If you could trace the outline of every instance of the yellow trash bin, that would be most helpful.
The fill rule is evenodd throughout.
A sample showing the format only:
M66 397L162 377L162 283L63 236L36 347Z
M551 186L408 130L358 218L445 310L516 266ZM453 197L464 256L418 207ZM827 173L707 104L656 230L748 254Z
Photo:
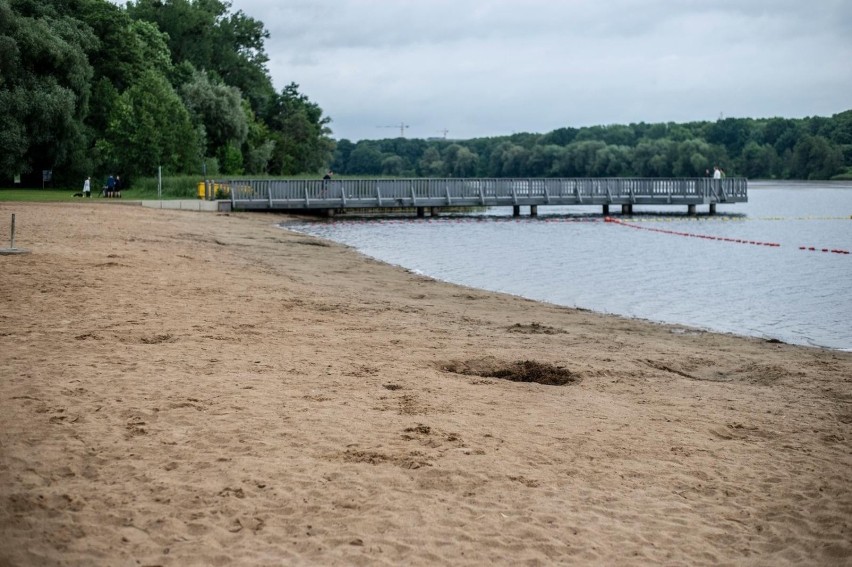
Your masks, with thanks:
M198 199L205 199L206 188L205 183L204 181L199 181L197 185L197 195Z

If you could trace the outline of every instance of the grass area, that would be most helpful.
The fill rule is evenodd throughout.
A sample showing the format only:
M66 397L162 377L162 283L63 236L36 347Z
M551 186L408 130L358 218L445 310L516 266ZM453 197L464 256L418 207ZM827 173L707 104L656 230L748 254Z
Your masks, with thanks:
M70 202L83 200L72 196L81 189L64 188L27 189L5 188L0 188L0 202ZM203 179L199 176L170 176L162 178L162 191L161 198L165 200L180 199L197 199L198 183ZM122 199L139 200L153 200L158 199L158 181L156 177L134 178L130 188L122 191ZM217 176L218 179L273 179L277 177L261 176ZM294 176L288 176L287 179L320 179L322 175L314 174L306 174ZM366 176L349 175L345 176L335 176L336 179L374 179L381 176ZM92 199L99 199L100 188L93 185L92 190Z
M82 190L78 188L21 189L0 188L0 202L59 202L82 201L80 197L73 196ZM200 180L198 177L181 177L163 178L162 199L197 199L197 184ZM153 200L158 198L157 183L156 178L144 178L136 181L131 188L122 190L122 200ZM92 186L92 200L100 200L100 188Z
M75 191L70 189L10 189L0 188L0 201L7 202L51 202L80 200L82 199L73 197Z

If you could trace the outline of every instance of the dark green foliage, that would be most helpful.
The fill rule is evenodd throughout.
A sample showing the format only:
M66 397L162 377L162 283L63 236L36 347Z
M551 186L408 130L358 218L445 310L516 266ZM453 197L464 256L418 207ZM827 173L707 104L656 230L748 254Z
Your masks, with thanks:
M341 174L466 177L635 176L701 176L718 164L731 176L823 179L852 173L852 110L829 117L750 119L726 118L711 122L604 125L580 128L560 127L546 134L524 133L460 141L405 139L333 143L328 116L293 83L276 93L268 72L264 42L269 37L263 23L231 8L228 0L131 0L125 8L107 0L0 0L0 184L21 173L26 184L41 185L41 169L51 169L58 183L114 172L131 176L152 175L160 165L170 172L200 175L203 167L223 174L274 175L315 174L329 166Z
M264 117L276 96L265 66L268 59L264 49L264 42L269 36L262 23L247 16L241 11L229 13L231 3L218 0L138 0L128 4L127 11L133 19L151 22L167 35L172 57L175 62L187 62L197 69L202 69L226 84L238 88L250 102L253 110Z
M135 84L119 97L112 110L107 131L97 146L103 157L108 172L117 172L131 177L156 174L158 166L162 166L170 173L200 171L201 156L196 131L191 124L189 113L181 100L164 77L152 71L147 73Z
M330 131L327 125L331 119L322 116L322 109L316 104L310 101L307 96L299 92L297 84L290 82L276 98L273 110L269 116L268 123L272 131L275 144L270 161L270 173L281 175L290 175L305 172L318 171L330 162L334 145L328 136Z
M843 156L839 148L832 145L825 137L806 135L794 146L791 176L800 179L826 179L840 172L843 166Z
M246 140L248 133L248 118L245 111L240 90L234 87L219 83L211 82L205 72L196 72L192 79L181 87L182 97L195 125L203 127L206 140L206 155L215 155L220 149L232 146L239 146Z
M267 70L264 42L269 36L262 23L239 11L232 13L230 2L218 0L136 0L123 7L107 0L0 0L0 182L8 182L19 172L27 185L41 185L41 169L52 169L57 182L118 172L131 176L154 173L159 165L168 171L201 174L203 162L224 174L315 173L328 165L334 146L323 112L292 84L276 94Z
M615 125L558 129L543 135L523 133L510 136L453 141L394 139L353 143L348 140L341 140L334 157L334 167L339 173L365 175L406 175L412 171L417 175L435 177L470 176L508 177L609 177L630 176L653 177L697 177L709 175L717 164L729 175L739 175L751 178L797 178L826 179L852 171L852 114L852 110L828 118L782 119L721 119L716 122L706 122Z
M85 149L86 140L83 119L87 113L91 89L90 83L93 72L87 54L96 48L97 40L90 28L67 14L71 3L38 1L16 1L0 0L0 171L5 178L19 173L40 175L41 169L51 169L63 174L81 175L88 167Z

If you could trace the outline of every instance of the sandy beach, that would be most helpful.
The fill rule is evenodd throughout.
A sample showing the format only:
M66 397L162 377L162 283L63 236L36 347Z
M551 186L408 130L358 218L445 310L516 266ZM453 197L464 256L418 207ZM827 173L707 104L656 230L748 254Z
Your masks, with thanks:
M31 254L0 257L0 565L538 565L852 565L852 353L807 348L595 314L442 283L366 258L349 248L282 230L283 215L155 210L125 204L95 202L66 204L0 203L0 247L8 245L8 219L17 214L16 244Z

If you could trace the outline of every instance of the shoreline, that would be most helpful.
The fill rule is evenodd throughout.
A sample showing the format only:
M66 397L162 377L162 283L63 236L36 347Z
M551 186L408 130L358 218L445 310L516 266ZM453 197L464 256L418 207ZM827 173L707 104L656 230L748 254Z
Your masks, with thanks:
M219 214L96 205L0 203L0 215L17 212L19 244L33 253L0 259L0 535L0 562L13 564L256 564L263 563L386 564L578 563L587 564L845 563L852 559L848 528L852 519L852 352L780 343L586 311L450 284L369 258L350 247L281 229L284 214ZM561 386L508 380L522 369L524 380L559 374L568 380Z
M806 348L812 348L838 352L852 353L852 347L848 343L835 340L832 347L832 336L821 335L820 340L828 344L818 344L807 331L806 324L800 322L799 333L795 336L785 336L781 334L772 334L766 329L752 329L753 335L734 329L734 325L714 327L709 323L705 324L683 320L665 320L624 313L600 311L592 307L566 304L512 292L495 290L445 279L398 263L388 261L378 256L370 255L353 245L338 241L323 235L312 234L310 229L299 230L311 224L311 220L298 218L277 225L281 229L295 232L306 237L317 238L326 242L351 248L355 252L376 261L385 263L418 276L426 277L438 282L475 289L487 293L504 294L508 296L563 308L592 312L600 315L617 317L671 327L680 327L691 330L743 338L748 338ZM352 218L337 222L352 222L358 224L365 219ZM379 222L387 219L379 218L365 220ZM319 225L323 225L322 221L315 221ZM412 261L411 257L405 260ZM797 338L802 342L797 342Z

